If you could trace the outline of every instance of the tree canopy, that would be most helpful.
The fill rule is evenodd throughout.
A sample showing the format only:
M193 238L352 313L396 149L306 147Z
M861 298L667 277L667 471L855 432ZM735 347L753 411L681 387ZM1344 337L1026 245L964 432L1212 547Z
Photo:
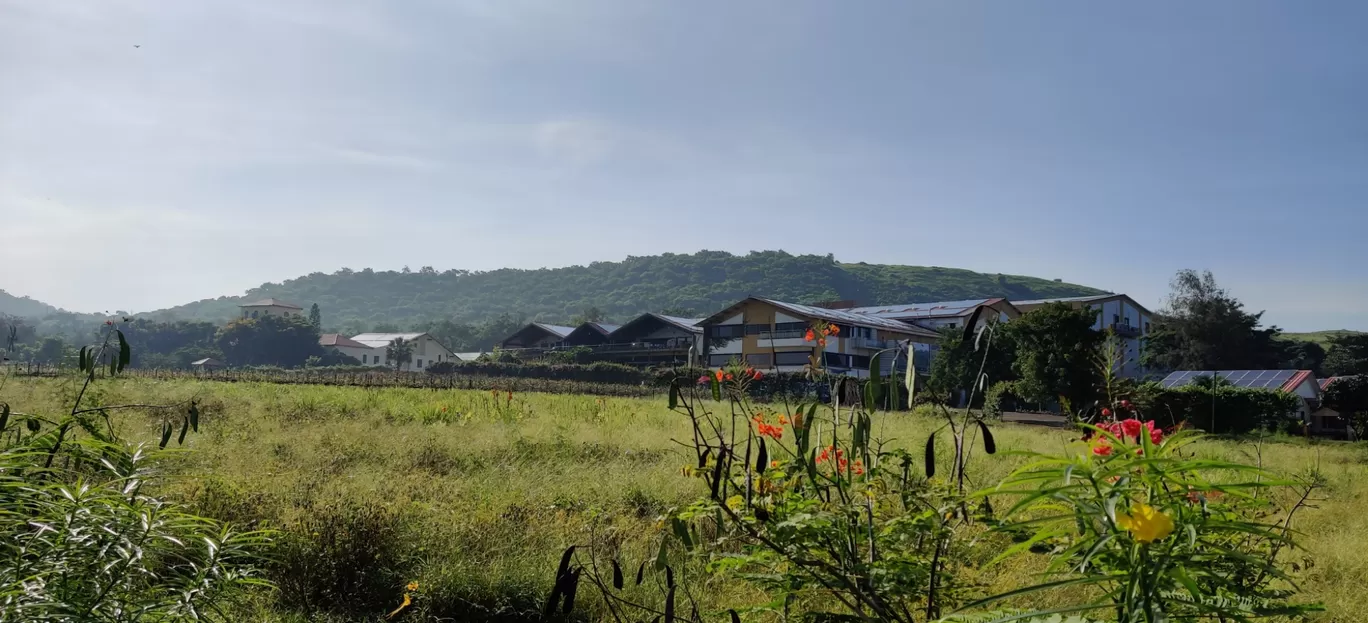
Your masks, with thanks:
M1326 374L1333 376L1358 375L1368 375L1368 334L1359 333L1339 335L1331 339L1331 346L1324 358L1323 366Z
M1210 271L1199 273L1193 270L1182 270L1177 273L1171 282L1172 291L1165 307L1157 314L1142 357L1145 366L1160 370L1200 370L1271 369L1285 367L1288 354L1283 345L1275 341L1280 332L1278 327L1261 327L1262 312L1252 313L1245 310L1243 303L1219 286Z

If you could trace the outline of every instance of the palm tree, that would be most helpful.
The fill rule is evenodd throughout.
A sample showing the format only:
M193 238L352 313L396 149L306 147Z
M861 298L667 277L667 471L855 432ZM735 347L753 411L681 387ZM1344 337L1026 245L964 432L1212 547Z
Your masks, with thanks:
M404 365L410 362L412 358L413 344L401 338L395 338L386 348L386 356L394 365L397 373L401 370Z

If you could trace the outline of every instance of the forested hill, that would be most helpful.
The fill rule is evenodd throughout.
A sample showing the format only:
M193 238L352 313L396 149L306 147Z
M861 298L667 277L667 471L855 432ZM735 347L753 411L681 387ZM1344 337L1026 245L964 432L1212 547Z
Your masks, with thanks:
M39 318L60 311L57 307L26 297L18 297L0 289L0 314L31 318Z
M529 270L504 269L486 272L418 270L411 272L340 271L332 274L315 273L279 284L265 284L241 296L205 300L154 313L163 317L219 321L235 316L239 302L275 296L307 308L315 302L321 307L326 327L367 329L380 324L407 327L420 320L441 319L475 323L504 314L535 320L565 322L588 308L600 309L607 320L623 320L646 311L670 311L677 314L705 315L747 296L756 295L797 302L850 299L870 304L937 301L999 296L1020 299L1097 294L1102 290L1039 278L981 273L949 268L838 263L832 256L793 255L780 251L755 252L742 256L712 250L691 254L668 254L561 268Z

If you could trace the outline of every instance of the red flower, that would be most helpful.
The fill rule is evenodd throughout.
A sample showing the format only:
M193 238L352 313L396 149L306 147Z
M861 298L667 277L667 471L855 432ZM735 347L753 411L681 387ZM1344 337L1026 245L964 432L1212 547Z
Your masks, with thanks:
M814 332L810 329L808 329L805 334L804 341L813 341L815 338Z
M856 460L853 466L853 473L858 476L859 475L864 475L865 471L861 460Z
M108 320L103 324L112 326L113 324L112 320Z
M752 375L753 379L758 381L764 376L762 372L758 370L752 370Z
M725 373L724 378L728 381L734 380L733 374L729 373Z
M700 385L709 383L711 379L710 375L704 374L699 377L697 381Z
M1123 438L1133 438L1138 441L1142 429L1142 425L1138 420L1131 418L1121 422L1121 426L1123 434Z
M826 339L824 338L819 338L817 341L818 345L824 347L826 344Z
M1120 406L1125 409L1131 409L1131 403L1127 400L1123 400L1121 401L1120 402Z
M1111 456L1113 449L1109 442L1107 442L1105 438L1099 438L1098 442L1093 444L1092 449L1092 454L1099 456Z
M1111 409L1107 408L1104 407L1101 412L1102 417L1108 417L1108 418L1112 416L1112 412Z
M1145 426L1149 433L1150 439L1153 444L1157 445L1161 443L1164 437L1164 433L1160 428L1156 426L1153 420L1145 422Z
M830 334L833 335L839 335L839 327L836 325L831 325L830 328Z

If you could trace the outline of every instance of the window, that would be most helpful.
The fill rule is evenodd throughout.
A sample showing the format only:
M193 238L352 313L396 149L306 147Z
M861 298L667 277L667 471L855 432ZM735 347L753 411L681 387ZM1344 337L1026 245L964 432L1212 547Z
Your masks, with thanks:
M416 367L418 368L422 368L423 366L423 361L420 357L420 359L416 359Z
M706 328L707 335L711 339L732 339L742 337L744 333L744 327L741 325L719 325L715 326L710 326Z
M870 364L870 357L861 355L850 355L850 367L867 369Z
M795 352L783 352L775 353L775 359L776 365L783 366L800 366L808 364L810 353L806 351L797 351Z
M722 367L728 364L733 355L725 354L715 354L709 356L709 367Z
M772 366L772 355L769 353L764 353L760 354L752 354L746 355L746 363L753 367L758 367L767 368Z
M251 317L254 318L258 318L259 314L259 312L255 310L251 312Z
M774 326L774 332L778 333L789 332L805 332L809 325L804 322L789 322L787 323L776 323Z
M746 324L744 330L746 335L757 335L763 333L768 333L771 329L771 325L767 324Z

